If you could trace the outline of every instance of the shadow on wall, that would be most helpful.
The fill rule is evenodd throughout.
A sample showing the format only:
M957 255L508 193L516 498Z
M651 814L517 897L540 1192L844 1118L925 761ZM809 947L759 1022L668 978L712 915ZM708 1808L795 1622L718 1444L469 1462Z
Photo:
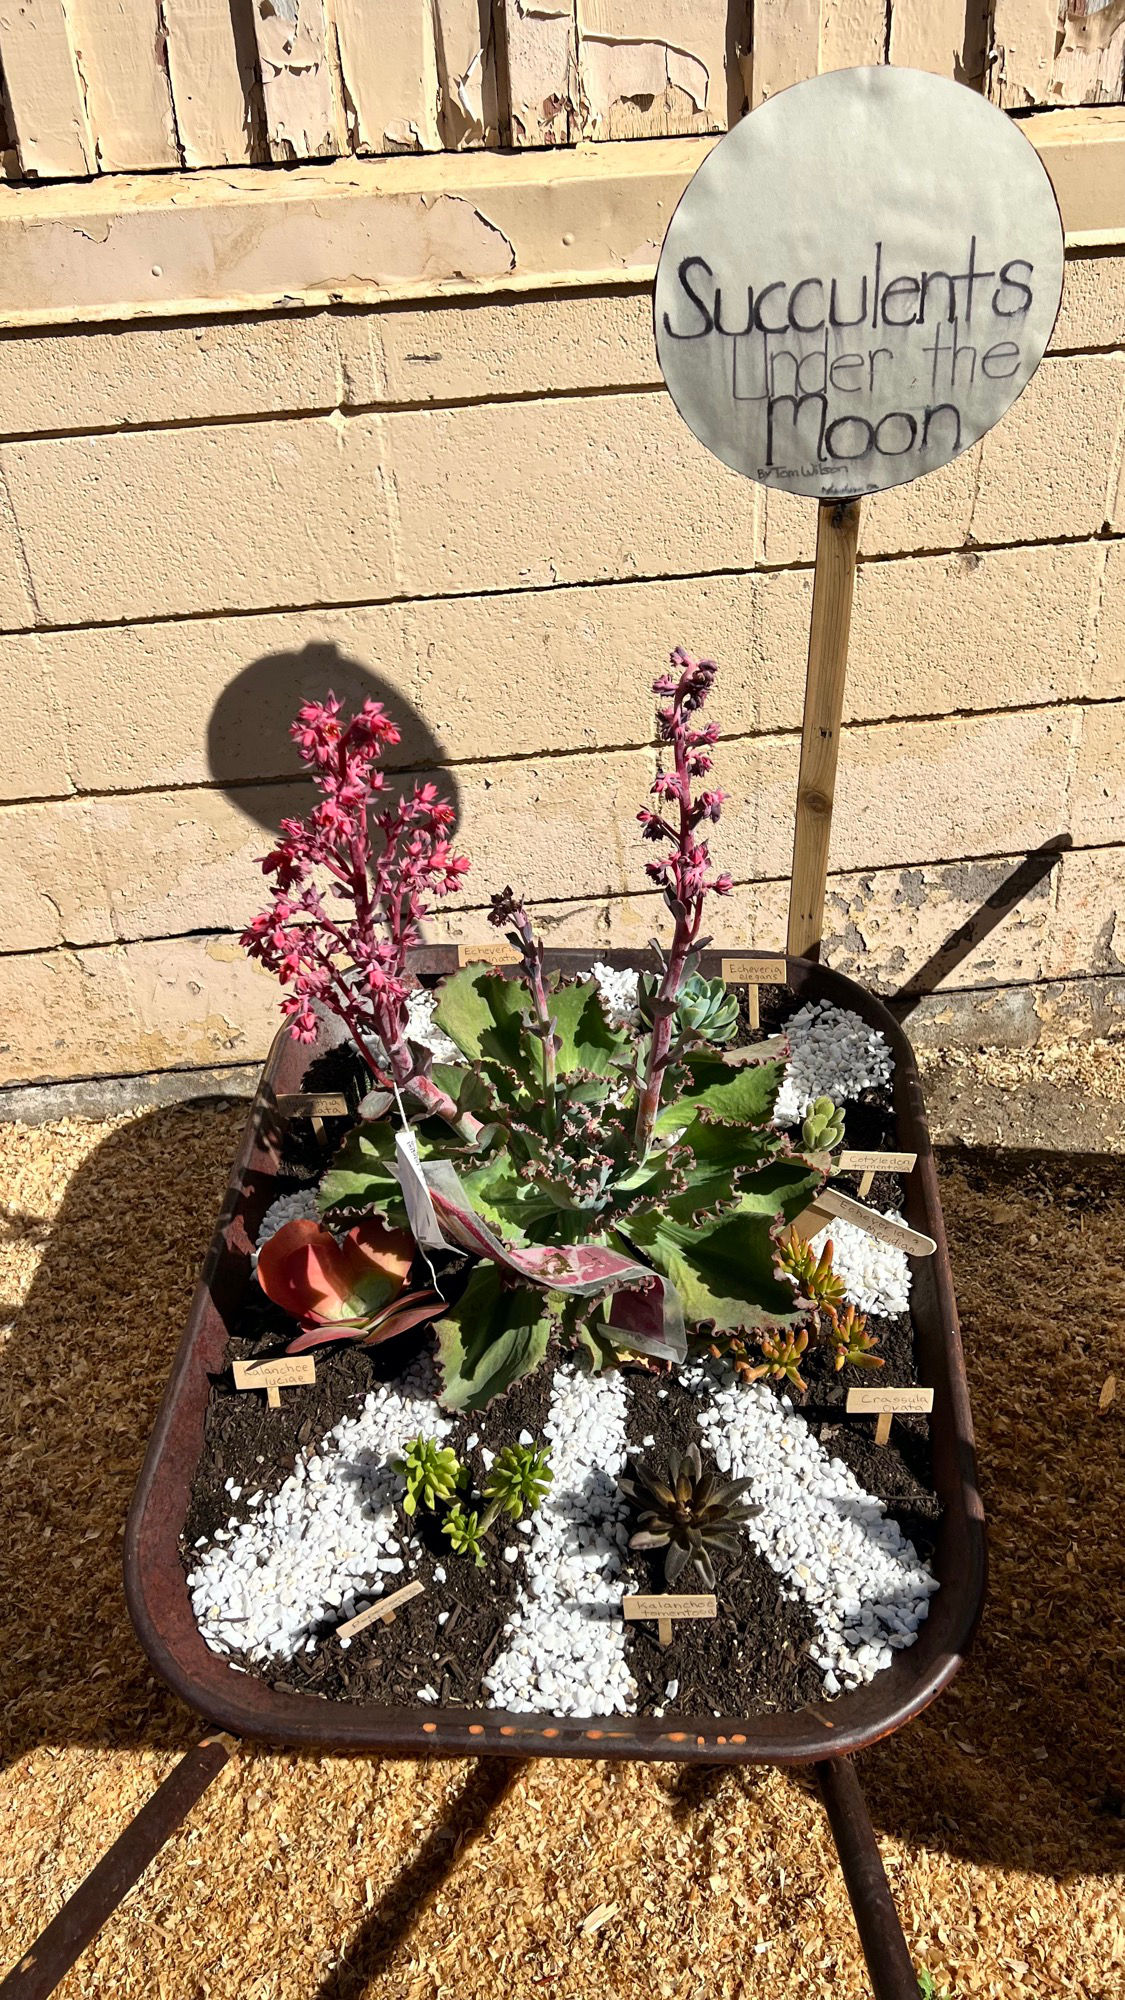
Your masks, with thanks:
M982 1148L941 1162L990 1522L992 1590L981 1633L963 1674L926 1715L860 1760L876 1828L922 1846L1055 1878L1120 1869L1125 1848L1119 1763L1120 1681L1110 1642L1125 1574L1125 1516L1119 1504L1120 1402L1099 1412L1098 1393L1125 1310L1118 1248L1125 1221L1125 1162L1098 1155L1013 1155ZM26 1300L10 1317L0 1421L0 1477L6 1532L0 1543L0 1594L13 1638L0 1652L0 1702L9 1759L37 1743L182 1747L198 1740L201 1725L153 1675L129 1627L119 1570L125 1516L247 1110L213 1099L155 1111L111 1129L74 1171L55 1222L13 1214L1 1226L45 1246ZM405 1858L398 1893L374 1917L344 1976L325 1985L322 2000L354 1992L443 1872L440 1840ZM716 1788L739 1788L753 1816L756 1772L651 1774L653 1801L669 1790L676 1817L690 1820ZM1022 1338L1014 1366L1009 1300L997 1281L996 1246L1006 1236L1024 1296L1043 1301L1035 1338ZM484 1770L453 1809L456 1825L485 1816L508 1777ZM583 1793L559 1766L552 1797L576 1840ZM1082 1260L1072 1254L1076 1218L1085 1221Z
M418 711L404 698L401 689L343 651L331 640L311 641L298 651L262 655L227 684L212 711L206 732L209 774L237 806L271 834L277 832L277 818L271 814L269 789L253 785L256 778L284 779L290 790L284 810L292 811L291 786L295 776L299 785L297 753L288 734L290 725L303 702L335 693L350 711L369 698L382 704L401 732L401 741L387 759L388 766L403 773L438 774L442 790L460 819L460 794L455 778L442 764L441 747ZM316 796L310 781L300 811L308 811Z

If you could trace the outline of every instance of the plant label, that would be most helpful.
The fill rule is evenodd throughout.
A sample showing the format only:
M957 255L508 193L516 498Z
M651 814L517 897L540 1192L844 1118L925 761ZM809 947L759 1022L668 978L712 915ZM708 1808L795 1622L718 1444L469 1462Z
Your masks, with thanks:
M1051 335L1061 296L1064 232L1046 168L1018 124L961 83L907 68L868 66L824 73L773 95L736 125L704 159L673 214L660 255L654 301L657 353L667 388L695 436L726 465L762 484L830 503L880 491L937 470L972 446L1003 416L1038 368Z
M724 958L721 962L721 975L725 984L746 983L748 988L748 1018L750 1027L756 1029L760 1026L759 985L785 982L784 962L757 957Z
M288 1386L310 1385L315 1382L315 1357L308 1356L285 1356L257 1361L236 1361L233 1365L234 1384L237 1390L267 1390L267 1405L273 1408L280 1408L280 1388Z
M424 1249L448 1250L449 1246L438 1222L418 1152L415 1135L407 1125L396 1133L396 1176L402 1189L411 1230L417 1244Z
M350 1111L344 1095L329 1093L291 1093L279 1096L276 1101L277 1110L282 1116L291 1118L306 1117L314 1118L335 1117L346 1117Z
M501 939L494 945L482 945L478 946L464 945L458 946L458 963L461 968L474 963L484 963L488 965L516 965L522 962L521 953L514 947Z
M713 1594L688 1595L633 1595L625 1595L622 1602L623 1616L627 1622L656 1622L658 1641L662 1647L671 1643L673 1621L684 1619L714 1619L717 1614L717 1600Z
M868 1209L861 1203L827 1186L817 1194L813 1207L828 1217L846 1220L863 1229L869 1235L914 1256L931 1256L936 1248L935 1240L925 1233L914 1230L905 1224L890 1220ZM817 1228L824 1225L818 1222Z
M909 1153L849 1151L844 1150L838 1157L838 1166L845 1171L854 1171L860 1174L858 1193L860 1197L866 1197L870 1192L876 1172L909 1173L917 1163L917 1153Z
M337 1627L335 1637L340 1638L351 1638L376 1622L394 1623L395 1612L423 1592L424 1586L420 1581L414 1580L388 1595L377 1600L364 1611Z
M877 1418L875 1443L882 1446L889 1441L892 1416L909 1413L928 1414L933 1410L934 1389L923 1387L898 1387L894 1388L853 1388L848 1390L845 1407L848 1414L874 1414Z

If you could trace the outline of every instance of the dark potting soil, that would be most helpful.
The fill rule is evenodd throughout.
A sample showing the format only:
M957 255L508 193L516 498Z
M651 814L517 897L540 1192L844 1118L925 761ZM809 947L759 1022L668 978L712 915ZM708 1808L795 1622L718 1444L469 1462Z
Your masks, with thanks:
M432 1687L438 1704L482 1706L482 1684L523 1578L526 1536L500 1521L490 1534L485 1568L453 1555L436 1522L412 1523L404 1581L417 1578L426 1588L386 1625L377 1621L344 1646L328 1621L315 1632L316 1649L272 1666L237 1661L273 1686L331 1699L417 1706L419 1687ZM670 1647L660 1647L655 1625L630 1624L626 1639L642 1711L739 1715L792 1710L823 1697L821 1676L808 1654L815 1628L805 1605L786 1601L765 1558L747 1541L737 1553L715 1555L717 1620L676 1622ZM249 1514L249 1496L277 1491L303 1453L357 1407L376 1381L396 1379L427 1341L416 1332L374 1349L341 1345L318 1350L316 1384L283 1390L280 1410L269 1410L264 1395L235 1392L229 1372L213 1379L203 1447L182 1538L185 1567L191 1568L196 1544ZM803 1359L804 1394L784 1382L766 1386L790 1399L825 1447L883 1504L923 1555L934 1546L940 1511L932 1486L929 1423L925 1417L896 1417L887 1446L874 1445L874 1419L845 1416L849 1387L913 1385L917 1380L910 1317L868 1317L885 1363L879 1370L835 1369L827 1351L810 1348ZM343 1044L315 1056L303 1076L301 1090L343 1094L350 1117L326 1120L323 1140L306 1118L287 1122L281 1145L276 1195L315 1183L343 1139L370 1079L351 1045ZM459 1419L447 1440L469 1464L477 1492L484 1473L481 1448L496 1450L525 1431L540 1440L549 1402L553 1357L484 1413ZM694 1400L670 1377L630 1370L628 1433L632 1442L654 1437L642 1459L659 1465L697 1434ZM229 1344L230 1361L280 1353L293 1335L293 1323L251 1284ZM897 1138L890 1086L880 1086L845 1107L845 1146L866 1150L893 1146ZM778 1032L794 1009L788 988L760 988L761 1038ZM864 1200L872 1209L902 1211L902 1178L880 1173ZM663 1590L663 1557L636 1552L637 1589ZM676 1588L689 1593L704 1587L689 1571ZM226 1488L228 1480L243 1490L237 1503Z
M675 1620L669 1645L661 1646L656 1624L631 1622L626 1628L626 1650L638 1690L638 1709L666 1708L682 1714L720 1714L737 1717L796 1709L823 1696L822 1676L808 1655L816 1627L805 1605L783 1599L775 1572L747 1538L737 1553L714 1552L716 1619ZM697 1402L673 1377L632 1372L626 1428L629 1441L645 1445L636 1461L660 1473L698 1433ZM665 1593L663 1552L634 1551L631 1559L641 1577L636 1587L643 1593ZM671 1588L686 1595L702 1594L709 1588L690 1566ZM670 1695L669 1682L679 1683Z

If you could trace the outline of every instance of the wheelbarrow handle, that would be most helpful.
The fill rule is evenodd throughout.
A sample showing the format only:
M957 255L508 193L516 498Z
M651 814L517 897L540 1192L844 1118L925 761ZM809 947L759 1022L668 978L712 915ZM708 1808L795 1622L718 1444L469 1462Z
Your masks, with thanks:
M237 1740L223 1732L207 1736L181 1760L0 1984L0 2000L46 2000L238 1748Z
M813 1769L832 1830L876 2000L919 2000L919 1984L888 1884L879 1849L853 1762L846 1756L818 1762ZM0 2000L7 1999L0 1988Z

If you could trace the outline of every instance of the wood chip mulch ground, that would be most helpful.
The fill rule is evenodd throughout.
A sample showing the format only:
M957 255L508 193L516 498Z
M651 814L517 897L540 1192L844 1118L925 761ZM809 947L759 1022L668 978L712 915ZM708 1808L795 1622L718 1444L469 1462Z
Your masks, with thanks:
M766 1769L715 1774L593 1764L383 1763L251 1750L232 1763L59 1990L66 2000L445 2000L594 2000L860 2000L869 1990L822 1811L803 1782ZM991 1528L992 1592L981 1634L965 1674L926 1717L861 1760L861 1772L914 1958L954 1994L1119 2000L1125 1989L1125 1808L1122 1443L1125 1402L1125 1160L1093 1156L976 1151L945 1153L942 1170ZM162 1108L125 1121L0 1127L0 1465L2 1473L0 1706L7 1768L0 1782L0 1956L7 1965L22 1952L202 1728L151 1676L128 1625L120 1584L121 1525L246 1110L213 1104Z

